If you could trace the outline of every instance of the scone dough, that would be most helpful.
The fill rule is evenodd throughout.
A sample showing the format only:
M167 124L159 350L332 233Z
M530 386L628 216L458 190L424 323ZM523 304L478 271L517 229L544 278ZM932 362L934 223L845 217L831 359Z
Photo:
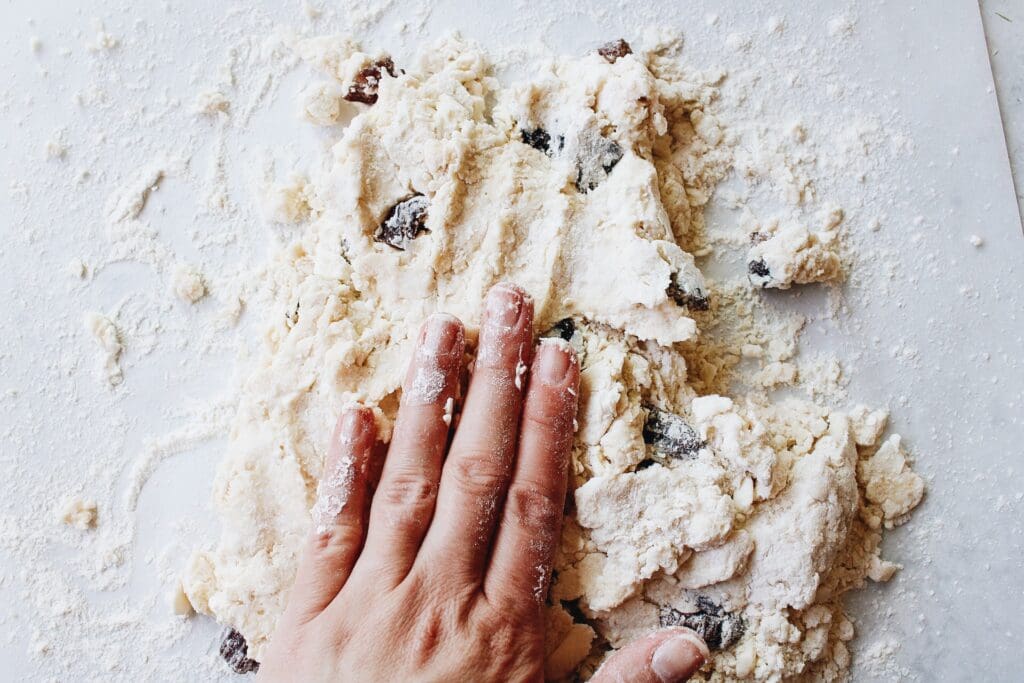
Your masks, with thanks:
M547 675L554 679L591 672L611 650L666 622L700 628L716 650L702 675L720 679L775 679L807 671L840 672L850 661L836 653L853 634L838 598L877 566L878 526L897 521L920 499L920 480L907 467L897 439L874 452L885 419L865 409L847 415L805 402L770 404L749 397L699 396L687 383L687 367L678 343L696 339L698 312L708 308L708 287L685 245L703 230L702 206L729 163L722 130L711 112L715 90L656 53L554 59L527 82L501 88L482 53L455 37L439 42L394 77L382 71L373 105L339 101L362 71L381 61L345 38L303 40L296 51L330 79L303 94L307 118L333 126L345 107L360 110L331 151L331 173L302 184L300 212L289 199L285 219L305 221L296 240L275 254L267 273L272 303L261 354L252 366L214 492L224 531L215 547L193 555L182 584L193 607L235 627L249 642L249 656L260 659L287 600L335 415L351 400L373 405L382 435L389 437L414 331L429 313L442 310L465 320L472 344L485 291L500 280L516 281L534 296L539 331L569 339L583 360L578 428L572 461L575 511L567 520L548 606ZM795 284L834 268L812 239L782 231L759 249L774 266L775 241L795 246L801 265L783 276ZM396 215L395 206L416 197L413 215ZM388 241L385 231L400 229L402 237Z

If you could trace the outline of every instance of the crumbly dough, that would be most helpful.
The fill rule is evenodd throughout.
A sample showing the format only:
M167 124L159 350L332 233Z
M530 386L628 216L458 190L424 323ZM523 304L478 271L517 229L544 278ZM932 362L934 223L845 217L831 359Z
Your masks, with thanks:
M123 380L123 374L120 364L120 358L124 349L120 332L112 319L98 312L86 312L83 320L85 328L101 351L99 374L106 383L111 386L119 385Z
M275 222L283 224L295 224L308 219L312 210L310 203L312 189L307 178L300 174L292 173L286 181L271 184L265 190L264 207L266 215Z
M659 54L589 55L546 63L529 82L501 88L482 54L454 37L428 49L418 64L371 80L376 104L363 105L331 152L332 171L300 193L310 218L293 242L275 254L266 276L274 299L262 353L251 370L214 491L224 530L216 546L193 555L182 584L193 607L235 627L249 642L249 656L259 660L285 603L311 515L331 426L342 405L355 400L373 406L382 435L389 437L414 331L428 314L442 310L464 319L473 342L485 292L497 281L513 280L533 294L539 330L572 343L583 363L578 428L572 461L575 492L558 555L548 608L547 677L591 674L611 650L661 625L683 623L702 632L715 652L698 678L774 680L803 673L839 676L848 665L853 627L842 611L842 593L886 572L878 557L879 525L900 522L920 498L922 486L892 438L875 451L885 418L865 408L846 413L805 402L700 394L690 385L683 347L698 337L697 321L713 295L686 249L703 231L702 207L728 166L727 133L711 113L715 90ZM779 286L835 277L839 260L822 237L787 228L758 246ZM338 84L317 93L349 92L382 56L370 57L345 38L303 40L296 51ZM767 345L773 362L791 357L790 341ZM331 125L335 109L320 102L310 118Z
M836 228L841 220L841 213L838 218L830 219L826 224L826 229L816 232L798 224L781 224L774 222L751 235L752 246L747 257L749 279L753 285L760 287L786 289L795 284L835 281L841 277L841 263L836 249L837 237Z
M95 501L76 497L68 500L64 503L59 512L60 521L68 526L72 526L80 530L87 530L96 526L97 518L97 505Z
M184 302L192 304L196 303L208 294L204 278L198 269L190 264L180 263L173 269L171 287L175 295Z

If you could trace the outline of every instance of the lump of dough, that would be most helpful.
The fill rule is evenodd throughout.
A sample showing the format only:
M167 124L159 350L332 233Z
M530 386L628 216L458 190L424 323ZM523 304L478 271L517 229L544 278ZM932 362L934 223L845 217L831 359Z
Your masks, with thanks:
M909 512L920 503L924 492L924 483L921 477L908 467L899 435L894 434L887 439L871 457L861 461L858 465L858 477L863 484L868 505L869 518L875 522L872 526L877 527L879 519L888 529L901 523Z
M733 519L733 500L719 488L717 481L720 471L699 459L667 466L655 464L639 471L592 478L575 491L577 521L582 528L590 530L590 541L606 559L599 575L580 578L587 581L609 582L634 588L658 571L676 572L682 554L689 548L699 549L719 544L731 532ZM609 591L599 591L597 586L584 586L590 610L601 611L615 607L622 593L601 600Z
M83 531L95 527L97 522L97 505L95 501L75 497L66 501L59 513L59 517L62 523L76 528Z
M124 349L119 331L113 320L97 312L87 312L84 317L85 328L102 352L100 360L101 375L109 386L119 385L123 380L123 373L119 363L120 358Z
M192 265L182 263L175 266L172 276L172 290L177 297L186 303L195 304L207 294L206 284L201 273Z
M801 225L793 223L782 226L775 224L754 234L755 242L747 255L748 275L751 283L757 287L786 289L795 284L835 281L841 277L841 264L836 248L836 231L813 232Z

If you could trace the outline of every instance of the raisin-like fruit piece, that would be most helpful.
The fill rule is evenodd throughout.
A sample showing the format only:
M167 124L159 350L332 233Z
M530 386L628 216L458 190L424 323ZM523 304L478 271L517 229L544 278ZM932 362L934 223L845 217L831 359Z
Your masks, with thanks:
M743 635L745 628L744 622L740 616L725 611L711 600L703 596L698 598L698 612L687 614L670 607L661 607L659 621L662 628L682 625L698 633L711 650L723 650L735 644Z
M301 301L296 301L296 305L292 311L285 313L286 325L290 328L297 324L299 317Z
M770 271L763 259L748 262L748 274L759 277L770 277Z
M552 136L544 129L539 127L531 130L520 129L520 135L523 142L528 145L550 157L564 148L564 136L558 134L552 141ZM551 145L553 140L554 146Z
M393 206L375 234L376 241L385 243L399 250L405 250L410 242L423 232L429 232L425 225L428 215L429 200L423 194L418 194L400 202Z
M680 283L677 273L672 273L671 280L666 292L677 304L691 310L705 311L709 309L709 300L707 295L701 287L684 282Z
M763 259L749 261L747 265L749 282L754 285L763 288L767 287L772 283L773 279L769 268Z
M623 157L624 153L621 147L614 141L599 135L581 136L577 162L577 177L575 183L577 190L584 193L590 192L603 182Z
M550 337L560 337L566 341L570 341L575 333L576 327L574 320L571 318L566 318L555 323L543 336Z
M561 600L560 603L563 608L572 618L575 623L590 623L588 618L581 608L579 599L574 600Z
M696 431L681 417L672 413L653 407L649 407L647 416L643 429L643 437L645 442L650 445L657 451L667 456L682 459L693 458L705 444Z
M378 99L378 90L380 81L382 77L382 72L387 72L392 78L396 76L394 64L390 57L385 57L359 70L343 98L348 101L364 103L370 105L375 104Z
M550 134L545 130L541 128L537 128L532 130L520 130L521 138L524 143L544 153L548 153L550 146Z
M260 666L258 662L247 657L247 644L244 637L233 628L229 628L225 633L219 648L220 654L234 672L239 674L254 673L258 671Z
M555 337L560 338L568 342L572 346L576 353L578 362L583 366L585 359L585 347L583 338L574 319L570 318L566 318L557 322L539 336L546 338L551 338Z
M629 44L623 39L619 39L605 44L597 48L597 53L610 63L614 63L619 58L633 53Z

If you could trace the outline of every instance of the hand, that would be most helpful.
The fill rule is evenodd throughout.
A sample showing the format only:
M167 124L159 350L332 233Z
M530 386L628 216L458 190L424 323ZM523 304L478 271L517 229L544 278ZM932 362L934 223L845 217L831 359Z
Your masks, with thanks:
M364 408L346 409L335 428L313 512L314 531L300 563L292 592L259 673L263 681L510 681L543 679L544 643L543 608L562 519L580 371L571 347L560 340L543 340L534 353L532 300L518 288L502 284L489 292L474 367L457 429L448 448L451 414L466 346L462 324L451 316L434 315L423 325L404 384L401 405L378 485L372 493L372 454L377 440L372 412ZM658 662L676 672L670 680L682 680L701 665L708 652L690 631L672 640L672 632L656 634L614 655L594 679L658 682ZM655 647L667 640L669 645L660 660Z

